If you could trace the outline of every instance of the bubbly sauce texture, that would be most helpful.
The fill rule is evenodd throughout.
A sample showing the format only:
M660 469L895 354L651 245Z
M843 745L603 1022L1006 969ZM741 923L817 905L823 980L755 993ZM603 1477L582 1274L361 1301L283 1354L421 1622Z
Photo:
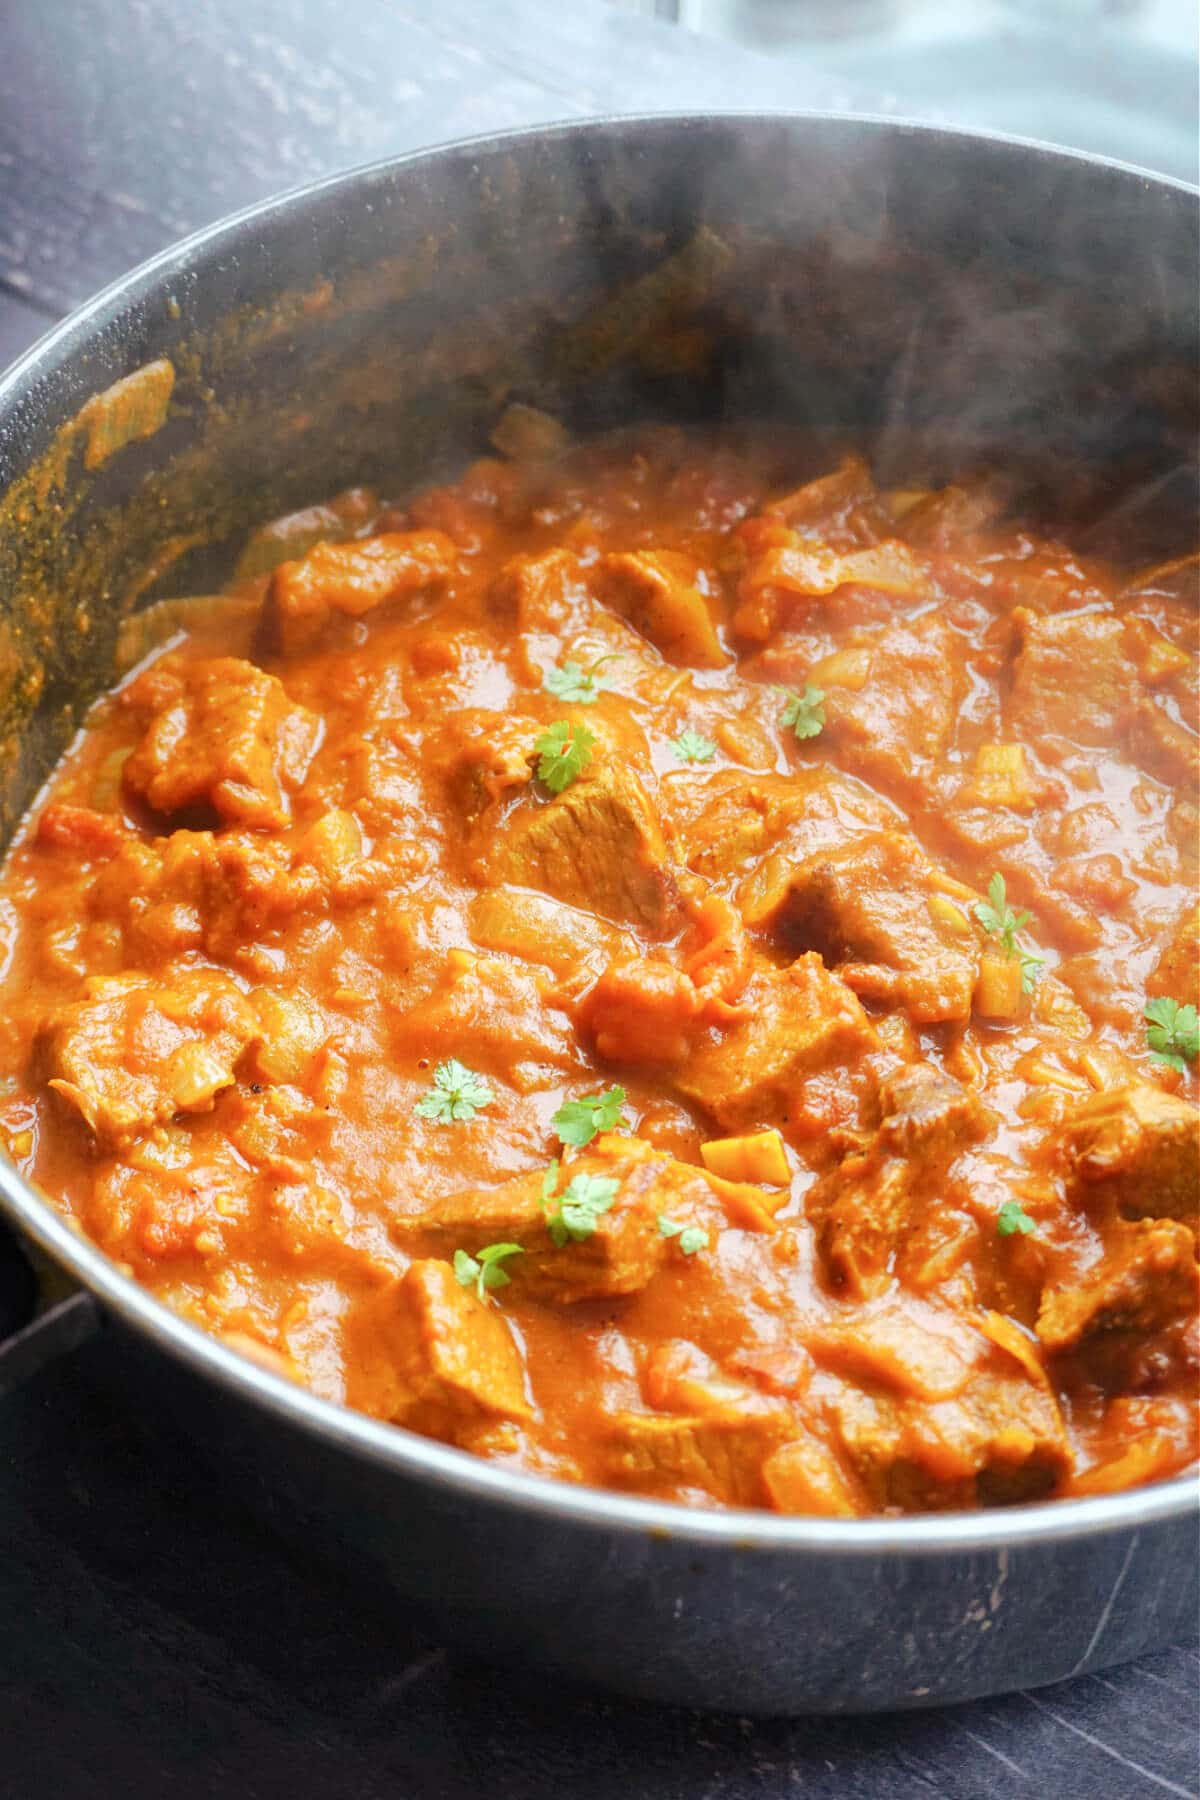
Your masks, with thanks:
M1196 1457L1198 615L1195 559L1147 568L1084 556L1014 512L1002 473L938 490L881 490L857 455L822 462L778 432L718 437L664 427L572 447L552 422L516 408L498 437L504 453L400 504L357 490L261 531L228 595L158 606L128 627L131 674L97 708L13 846L0 885L0 1135L15 1162L106 1252L175 1311L328 1398L525 1470L693 1503L839 1515L970 1507L1119 1489L1177 1473Z

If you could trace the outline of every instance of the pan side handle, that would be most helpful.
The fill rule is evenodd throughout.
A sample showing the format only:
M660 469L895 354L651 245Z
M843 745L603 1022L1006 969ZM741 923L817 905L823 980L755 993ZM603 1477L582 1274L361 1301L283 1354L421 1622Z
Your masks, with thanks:
M43 1366L81 1346L99 1327L102 1318L93 1296L82 1288L75 1288L37 1311L38 1284L36 1275L13 1233L0 1226L0 1398L31 1379Z

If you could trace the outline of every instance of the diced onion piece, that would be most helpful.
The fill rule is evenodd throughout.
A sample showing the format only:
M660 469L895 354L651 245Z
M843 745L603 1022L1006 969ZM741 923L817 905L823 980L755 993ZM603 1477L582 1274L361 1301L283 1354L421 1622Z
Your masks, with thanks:
M971 795L980 805L1028 810L1036 803L1026 764L1024 746L1015 743L981 744L976 753L975 773L970 786Z
M705 1169L730 1181L783 1186L790 1184L791 1174L781 1136L778 1130L772 1128L761 1132L713 1140L701 1144L700 1153Z
M1076 1477L1072 1483L1071 1492L1082 1495L1108 1493L1142 1485L1168 1472L1175 1458L1176 1447L1166 1433L1151 1431L1142 1434L1117 1456L1095 1466Z
M1021 1072L1026 1080L1036 1085L1053 1085L1073 1092L1086 1093L1091 1091L1089 1082L1081 1076L1067 1071L1059 1065L1041 1057L1036 1057L1022 1066Z
M934 490L908 489L892 489L884 492L882 496L885 505L893 518L900 519L922 502L932 498Z
M973 935L973 928L961 908L944 895L935 893L929 896L927 903L929 912L935 924L945 928L958 937L968 937Z
M755 1185L732 1181L706 1171L709 1186L721 1202L732 1225L752 1230L771 1231L776 1229L774 1214L788 1196L787 1191L771 1193Z
M1078 1004L1065 984L1055 976L1047 974L1037 983L1031 1003L1031 1012L1036 1021L1077 1040L1085 1040L1091 1036L1093 1028L1089 1017Z
M984 1018L1009 1019L1019 1016L1022 1005L1021 965L1019 960L985 950L981 960L974 1000L974 1010Z
M503 455L518 461L552 457L562 453L570 443L569 434L560 422L544 411L516 401L508 406L490 435L490 441Z
M822 659L809 670L808 681L813 685L822 689L832 686L840 686L856 691L861 690L869 678L872 658L872 652L864 647L852 647L836 651Z

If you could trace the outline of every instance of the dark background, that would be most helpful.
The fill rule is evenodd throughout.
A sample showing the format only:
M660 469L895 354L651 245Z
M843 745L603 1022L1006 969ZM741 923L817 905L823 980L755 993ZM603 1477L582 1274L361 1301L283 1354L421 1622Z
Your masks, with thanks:
M87 1345L0 1404L0 1794L16 1800L170 1794L175 1800L433 1796L440 1800L772 1800L795 1793L809 1800L1132 1800L1197 1792L1198 1656L1189 1646L1053 1689L939 1713L859 1720L754 1722L608 1704L553 1681L485 1668L421 1639L401 1615L379 1609L271 1542L188 1457L128 1416L106 1383L103 1341ZM589 0L131 0L11 0L0 8L0 367L90 292L174 238L237 206L338 167L471 133L602 112L719 107L886 109L898 101L817 58L766 56Z

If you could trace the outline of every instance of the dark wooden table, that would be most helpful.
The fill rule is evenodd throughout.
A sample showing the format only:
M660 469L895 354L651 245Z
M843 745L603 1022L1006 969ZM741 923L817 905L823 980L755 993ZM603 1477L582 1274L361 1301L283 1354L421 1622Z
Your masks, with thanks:
M1189 1646L1054 1689L940 1713L861 1720L753 1723L617 1705L475 1665L421 1639L401 1616L375 1613L274 1544L202 1474L123 1412L104 1383L104 1344L88 1346L0 1406L0 1793L15 1800L172 1796L172 1800L322 1800L326 1797L527 1800L902 1800L1129 1800L1196 1793L1198 1658ZM245 202L337 167L469 133L601 112L714 106L876 108L879 102L792 62L768 61L587 0L124 0L26 0L0 9L0 366L88 293L175 237Z

